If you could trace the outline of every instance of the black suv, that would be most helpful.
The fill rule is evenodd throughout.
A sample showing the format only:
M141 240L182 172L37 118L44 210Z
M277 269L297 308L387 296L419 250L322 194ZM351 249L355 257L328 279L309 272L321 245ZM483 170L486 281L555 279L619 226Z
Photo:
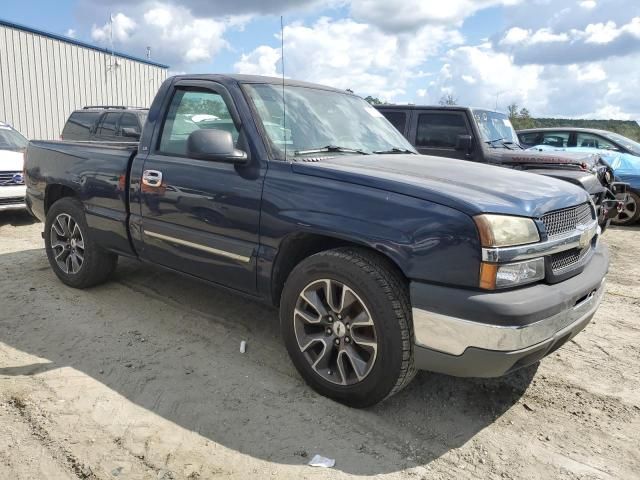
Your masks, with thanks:
M612 169L596 154L583 153L530 151L523 148L506 114L496 111L459 106L376 105L377 109L409 140L420 154L445 157L504 166L558 178L583 187L591 196L598 209L599 223L604 231L611 219L616 216L626 198L626 184L615 182Z
M119 106L87 106L82 109L72 112L63 129L61 139L74 141L135 142L139 140L142 129L149 109L142 108Z

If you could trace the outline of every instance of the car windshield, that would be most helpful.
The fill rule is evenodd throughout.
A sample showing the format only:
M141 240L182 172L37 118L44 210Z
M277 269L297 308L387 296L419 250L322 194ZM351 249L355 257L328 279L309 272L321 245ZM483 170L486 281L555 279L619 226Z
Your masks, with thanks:
M607 132L606 135L608 138L621 145L631 152L631 153L635 155L640 156L640 143L639 143L619 134L611 132Z
M332 156L337 153L366 153L406 151L416 153L415 149L407 141L381 114L364 100L354 95L328 90L296 86L285 86L286 114L283 107L283 89L282 85L266 84L247 84L246 89L253 102L272 147L280 159L288 159L313 153L330 152Z
M0 126L0 150L19 151L23 151L27 148L28 140L23 136L11 127L5 126Z
M503 143L520 145L515 131L508 117L504 114L498 112L486 110L473 109L473 115L481 135L484 142L490 143L494 146L498 146Z

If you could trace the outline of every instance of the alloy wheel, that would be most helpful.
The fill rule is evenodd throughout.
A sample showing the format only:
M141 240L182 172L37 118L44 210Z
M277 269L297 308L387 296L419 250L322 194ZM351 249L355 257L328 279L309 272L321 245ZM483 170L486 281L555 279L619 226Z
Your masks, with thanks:
M638 206L635 200L632 195L628 195L622 209L618 214L618 215L615 219L615 223L621 224L625 224L631 222L635 217L637 212Z
M360 297L348 286L335 280L321 279L308 284L302 291L297 300L293 318L295 335L299 349L313 370L324 379L337 385L352 385L364 380L372 370L377 356L378 345L375 325L368 309Z
M56 262L59 268L66 274L77 274L80 270L84 262L85 247L84 240L81 230L77 222L69 215L65 213L61 213L56 217L51 226L50 237L50 245Z

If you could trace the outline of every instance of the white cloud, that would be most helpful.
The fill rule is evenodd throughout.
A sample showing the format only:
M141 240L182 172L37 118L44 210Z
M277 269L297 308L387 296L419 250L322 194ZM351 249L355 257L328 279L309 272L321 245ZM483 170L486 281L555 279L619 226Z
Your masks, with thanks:
M427 94L427 90L425 89L418 89L416 92L417 96L421 98L425 97Z
M240 60L235 65L236 71L245 74L276 76L278 75L277 67L280 61L281 56L280 49L270 47L264 45L258 47L249 54L242 54Z
M112 37L114 41L124 42L123 43L129 40L132 33L136 28L137 24L134 20L123 13L118 13L112 16L111 21L100 27L93 25L91 33L91 36L94 41L101 42L109 42Z
M529 30L518 27L513 27L508 30L504 36L500 41L501 44L506 45L512 45L522 43L526 41L531 35L531 31Z
M411 31L417 30L428 24L440 26L447 25L451 26L460 24L464 19L485 8L498 5L513 5L518 3L522 0L406 0L400 1L378 0L351 0L351 13L354 19L372 24L390 32Z
M321 18L311 26L298 23L287 25L284 32L285 48L285 67L287 76L345 89L349 88L362 95L372 94L388 100L405 92L407 81L413 78L415 68L424 63L427 58L438 53L442 46L461 43L461 37L457 32L440 27L425 27L410 36L389 34L369 25L348 19L335 21L328 18ZM273 75L277 70L280 59L279 49L261 45L251 52L243 55L235 65L235 70L244 73Z
M601 65L597 64L589 64L581 66L576 64L567 66L569 72L575 75L575 79L580 82L587 83L596 83L601 82L607 79L607 75Z
M139 48L141 54L147 46L151 46L154 58L179 68L191 63L209 62L222 50L230 47L224 37L229 28L241 26L247 21L247 17L197 18L186 8L166 3L152 2L132 11L129 16L121 12L113 16L113 38L115 47L121 49ZM111 24L107 23L100 27L93 25L92 38L99 43L108 44L110 40Z
M498 108L504 110L508 104L514 103L527 108L536 116L635 119L640 118L640 99L636 93L640 88L640 75L631 72L640 64L640 53L625 57L613 57L605 61L566 65L517 65L512 55L495 49L490 43L475 46L463 46L452 49L447 53L442 69L426 86L427 93L421 103L433 103L447 93L457 97L460 104L494 108L498 98ZM476 82L470 83L468 77L472 77Z
M511 27L505 34L499 43L502 45L510 46L515 45L531 45L543 43L561 42L565 42L569 40L569 36L565 33L556 34L550 28L543 28L539 29L534 32L530 30L524 29L517 27Z
M581 7L585 9L590 10L594 9L597 5L596 1L592 0L586 0L579 2L580 7Z
M65 32L65 36L69 37L70 38L75 38L76 36L76 30L71 28Z

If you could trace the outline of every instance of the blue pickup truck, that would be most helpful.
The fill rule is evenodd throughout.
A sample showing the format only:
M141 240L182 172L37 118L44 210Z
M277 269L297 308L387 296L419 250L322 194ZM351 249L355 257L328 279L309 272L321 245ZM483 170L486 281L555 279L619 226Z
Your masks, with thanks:
M557 179L458 160L420 156L378 111L348 92L296 81L237 75L189 75L170 78L158 89L138 145L33 141L26 153L27 206L45 224L43 237L50 265L60 280L71 287L86 288L106 281L123 255L181 272L279 307L281 333L291 358L303 378L320 393L356 408L377 403L404 388L418 368L460 376L496 377L534 363L559 347L587 325L601 301L609 262L606 247L602 244L594 206L585 190Z

